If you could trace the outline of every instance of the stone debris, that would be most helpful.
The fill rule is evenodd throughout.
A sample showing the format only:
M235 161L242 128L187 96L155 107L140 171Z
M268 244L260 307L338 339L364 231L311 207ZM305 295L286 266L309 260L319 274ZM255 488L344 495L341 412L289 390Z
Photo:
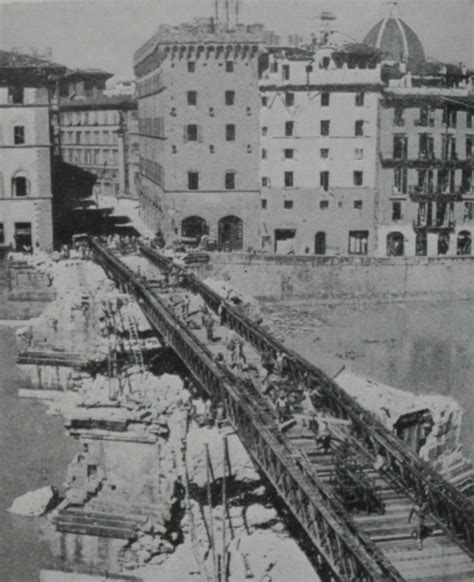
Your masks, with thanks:
M51 509L57 499L57 492L52 486L46 486L36 490L30 491L16 498L7 510L9 513L26 517L35 517L43 515L50 509Z
M223 436L217 428L200 427L192 426L189 431L187 437L187 454L186 459L190 481L199 488L205 487L207 478L205 446L208 446L213 472L216 479L220 478L223 474L224 464L224 451ZM236 433L231 433L227 437L231 473L234 479L242 484L260 481L260 477Z

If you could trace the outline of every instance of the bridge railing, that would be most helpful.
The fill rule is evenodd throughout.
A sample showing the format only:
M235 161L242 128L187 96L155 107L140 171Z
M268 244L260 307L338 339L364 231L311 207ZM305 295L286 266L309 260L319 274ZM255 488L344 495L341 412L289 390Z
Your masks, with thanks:
M166 343L178 354L195 378L209 393L223 400L229 418L247 450L273 487L288 507L316 549L319 571L327 572L324 579L331 580L369 582L402 582L403 578L372 542L359 533L354 523L342 508L333 503L331 493L279 430L272 410L253 384L241 382L225 368L216 363L212 354L146 285L146 283L97 241L91 241L91 247L99 264L119 283L126 283L151 323Z
M368 448L380 451L392 476L415 498L424 498L428 503L432 513L470 554L474 556L474 505L471 501L414 453L382 424L374 414L366 410L324 373L249 319L196 276L184 270L182 272L183 282L190 290L201 295L205 302L215 311L221 306L226 323L260 352L269 351L276 355L279 351L286 355L289 369L295 379L308 381L318 388L325 396L325 400L334 416L353 421L353 436L364 442ZM160 267L169 266L172 261L143 245L141 252Z

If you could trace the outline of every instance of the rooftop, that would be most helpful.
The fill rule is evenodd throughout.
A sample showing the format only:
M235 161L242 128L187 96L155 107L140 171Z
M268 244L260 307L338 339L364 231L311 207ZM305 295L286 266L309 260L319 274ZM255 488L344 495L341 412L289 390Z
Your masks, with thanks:
M161 44L171 44L178 43L182 44L241 43L263 43L264 26L260 24L246 25L240 24L233 28L227 28L223 23L217 22L212 18L197 18L190 22L174 26L162 24L151 38L135 52L134 59L135 64L140 63Z

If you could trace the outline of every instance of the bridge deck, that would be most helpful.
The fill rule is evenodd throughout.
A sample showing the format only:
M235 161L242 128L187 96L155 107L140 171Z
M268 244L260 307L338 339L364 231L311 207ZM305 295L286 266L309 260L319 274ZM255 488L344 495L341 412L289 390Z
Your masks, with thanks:
M350 420L325 409L325 417L328 421L333 439L333 448L326 454L322 453L314 437L305 425L304 417L297 417L297 422L282 434L281 430L267 441L276 450L278 444L289 448L290 456L299 462L292 467L288 459L281 468L285 473L282 478L274 476L276 490L288 476L303 471L304 478L310 478L321 496L320 500L335 514L330 517L344 526L351 539L344 539L345 548L341 539L326 552L324 541L319 537L315 546L323 558L328 580L408 580L412 581L447 580L474 580L474 563L465 544L465 539L457 540L450 529L433 514L428 523L432 533L424 540L423 550L418 550L416 541L412 536L413 526L407 523L408 512L413 503L413 493L388 472L378 473L373 468L373 452L353 429L349 432ZM343 509L337 490L335 455L334 444L345 439L351 458L356 459L366 479L375 484L378 496L385 505L385 514L354 512L350 518ZM277 427L272 401L264 393L260 352L266 347L256 350L258 342L252 341L243 332L245 353L257 372L254 376L252 393L247 395L252 412L252 424L257 425L257 418L264 419L269 426ZM155 257L158 268L152 289L142 281L134 291L144 299L142 287L152 296L145 303L154 297L166 308L171 317L183 323L178 295L193 288L188 284L183 288L176 288L171 293L157 285L164 263L160 257ZM191 335L195 338L197 346L203 346L208 356L224 353L228 329L222 326L216 327L214 341L209 341L202 326L195 325ZM256 462L264 467L264 459L260 454L269 456L266 451L256 451L247 434L243 434L237 418L233 416L230 403L226 408L233 423ZM223 368L228 381L239 384L239 374L225 366L218 366ZM118 280L134 285L129 272L125 267ZM355 570L353 561L342 567L336 565L347 558L348 552L353 557L357 554ZM209 301L194 289L195 295L215 311L217 302ZM188 365L192 358L172 345ZM109 271L113 274L119 263L109 261ZM156 326L157 331L166 335L165 326ZM288 498L294 494L287 492L285 501L294 509ZM210 389L202 379L197 372L197 378L206 388ZM301 510L305 505L301 499L297 509ZM364 559L368 570L362 573ZM105 253L104 249L96 248L96 252ZM230 325L235 330L240 331L236 325ZM296 517L303 521L296 510ZM369 567L367 561L374 564Z

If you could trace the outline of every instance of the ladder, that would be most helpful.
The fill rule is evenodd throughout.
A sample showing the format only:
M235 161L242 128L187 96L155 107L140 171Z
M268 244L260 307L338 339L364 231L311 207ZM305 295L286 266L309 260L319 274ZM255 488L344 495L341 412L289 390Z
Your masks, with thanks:
M126 324L126 328L129 334L129 340L130 350L132 353L135 364L140 370L141 372L145 372L145 367L143 355L140 346L139 334L135 318L131 317L127 310L122 314L122 310L119 311L122 321L122 325ZM126 285L123 285L122 292L127 296L127 301L130 302L130 296Z

